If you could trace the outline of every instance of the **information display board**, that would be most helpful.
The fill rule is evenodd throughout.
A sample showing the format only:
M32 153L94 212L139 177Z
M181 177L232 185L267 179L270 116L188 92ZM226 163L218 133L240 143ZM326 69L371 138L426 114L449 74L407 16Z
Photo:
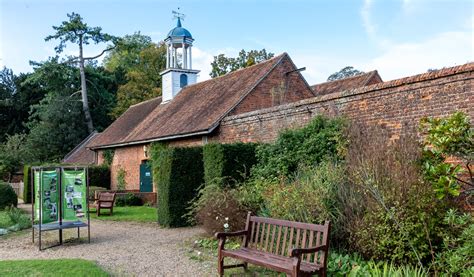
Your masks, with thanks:
M35 191L37 192L36 196L37 198L35 202L36 214L38 215L37 219L41 218L41 222L42 224L54 222L58 221L59 195L59 186L58 175L56 170L44 170L46 171L35 172ZM41 217L39 217L40 210L41 212Z
M86 186L86 173L84 169L80 170L73 170L63 169L62 174L62 187L63 199L62 203L63 207L63 219L66 220L76 221L84 218L87 203Z

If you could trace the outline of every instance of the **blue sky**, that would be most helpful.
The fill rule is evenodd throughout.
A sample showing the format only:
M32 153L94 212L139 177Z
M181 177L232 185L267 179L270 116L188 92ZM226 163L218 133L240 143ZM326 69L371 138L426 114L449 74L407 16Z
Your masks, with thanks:
M186 16L183 24L192 34L195 39L193 51L193 68L202 70L199 80L207 80L213 55L221 53L236 55L240 49L266 49L276 54L288 52L298 67L306 67L304 74L310 84L322 82L332 73L348 65L367 71L377 69L384 80L388 80L425 72L429 68L437 68L462 64L474 60L473 1L464 0L385 0L335 1L285 0L261 1L242 0L238 1L196 0L165 1L61 0L0 0L0 66L6 66L13 69L15 73L30 71L29 60L41 61L54 54L55 42L45 42L43 38L54 32L51 26L60 24L70 12L78 12L90 26L101 26L105 32L120 36L138 31L151 36L154 41L162 40L169 30L175 25L171 12L179 7ZM87 48L86 54L97 54L104 46L98 45ZM74 54L78 49L70 45L66 50L66 54Z

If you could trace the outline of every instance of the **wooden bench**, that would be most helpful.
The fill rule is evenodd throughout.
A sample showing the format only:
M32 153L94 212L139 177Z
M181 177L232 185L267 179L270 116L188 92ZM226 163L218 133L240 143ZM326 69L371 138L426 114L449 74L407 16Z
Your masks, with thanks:
M253 216L249 213L247 217L245 230L234 232L216 233L216 237L219 239L218 252L218 272L221 277L224 273L224 269L238 267L242 267L247 270L247 264L250 263L292 276L310 276L316 274L322 276L326 276L327 272L327 263L329 244L328 240L330 229L330 224L327 220L324 225L320 225L297 222ZM243 237L241 248L234 250L229 250L225 249L225 242L228 237L237 237L238 235ZM243 261L243 264L224 265L224 257L229 257Z
M113 215L113 210L116 194L115 192L99 192L97 198L94 203L89 206L93 208L95 207L96 209L97 216L101 216L101 209L107 209L110 211L110 215Z

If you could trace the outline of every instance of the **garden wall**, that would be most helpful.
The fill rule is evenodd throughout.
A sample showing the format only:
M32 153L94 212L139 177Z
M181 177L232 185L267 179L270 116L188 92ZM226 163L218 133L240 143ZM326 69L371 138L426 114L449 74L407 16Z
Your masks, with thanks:
M268 142L274 140L280 130L305 125L314 117L319 114L325 114L330 116L342 115L355 122L381 125L390 130L391 139L396 139L404 132L416 132L420 119L427 116L444 116L460 110L468 114L470 118L474 120L474 103L473 78L474 62L463 65L368 86L356 89L329 94L308 99L285 105L227 117L223 120L215 136L209 139L224 142L233 142L237 141L250 142Z

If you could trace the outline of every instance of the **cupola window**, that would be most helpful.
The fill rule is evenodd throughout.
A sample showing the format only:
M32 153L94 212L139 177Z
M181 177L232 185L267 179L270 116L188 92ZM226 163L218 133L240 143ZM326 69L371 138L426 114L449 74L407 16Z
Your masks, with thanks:
M185 74L181 74L180 77L180 88L185 88L183 87L187 86L188 82L188 76Z

